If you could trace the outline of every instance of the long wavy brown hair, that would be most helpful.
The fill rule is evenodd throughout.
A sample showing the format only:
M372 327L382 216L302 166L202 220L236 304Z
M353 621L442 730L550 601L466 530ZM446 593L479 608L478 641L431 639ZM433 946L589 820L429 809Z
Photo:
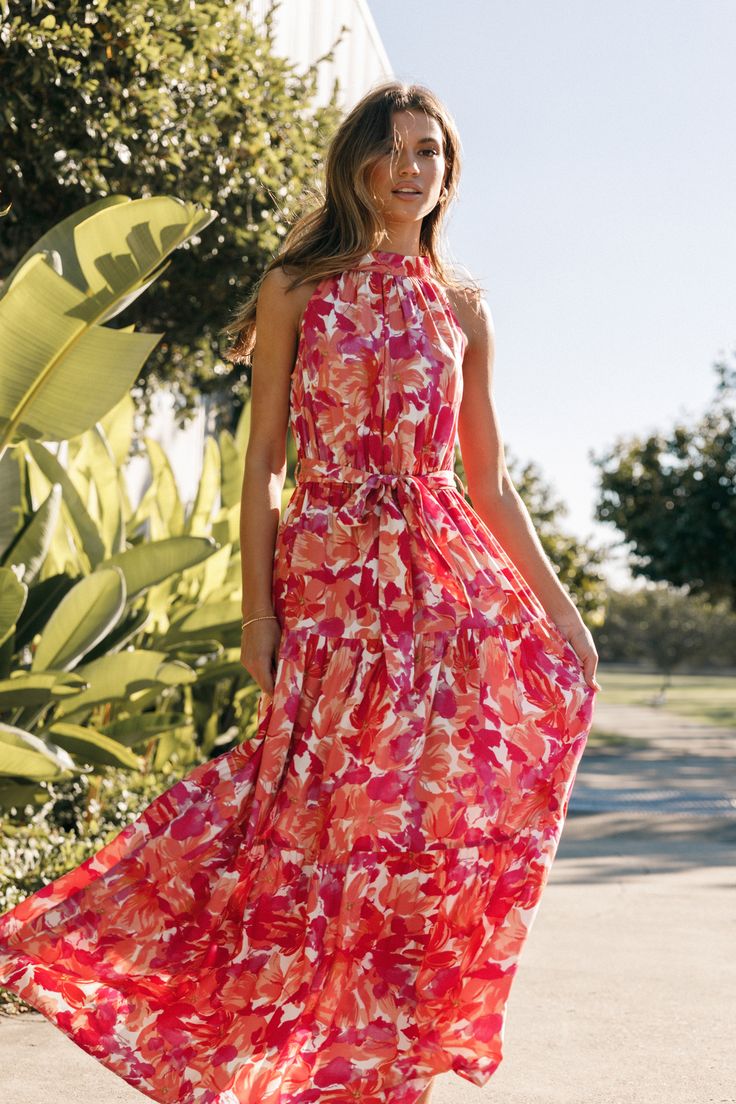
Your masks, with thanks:
M367 252L380 249L386 230L370 188L372 172L393 133L393 112L417 108L437 121L443 134L446 196L423 219L420 234L420 253L428 255L438 278L446 287L461 288L477 295L479 285L458 279L441 256L442 227L448 207L457 193L461 166L460 141L454 120L439 99L425 86L392 80L378 85L363 96L342 121L332 139L326 156L324 192L317 188L318 205L299 217L284 238L282 250L269 262L248 297L236 310L232 320L220 333L234 340L224 355L230 362L248 362L255 344L255 319L259 288L268 271L279 266L295 273L289 289L311 280L318 280L348 269Z

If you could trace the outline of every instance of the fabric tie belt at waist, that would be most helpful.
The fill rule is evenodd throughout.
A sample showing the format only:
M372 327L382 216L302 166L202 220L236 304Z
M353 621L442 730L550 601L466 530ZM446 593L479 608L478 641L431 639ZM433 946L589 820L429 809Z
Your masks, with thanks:
M355 484L355 489L335 513L336 522L346 528L363 523L378 507L379 521L378 548L378 578L379 615L388 675L392 690L400 696L413 688L415 673L414 640L414 599L412 575L411 540L406 518L391 492L399 486L410 495L418 494L418 484L429 486L452 486L465 496L465 488L453 469L438 469L421 473L372 471L310 458L299 458L296 473L297 483L324 482ZM432 543L462 592L462 600L470 614L473 608L464 586L442 549L427 531L425 538Z

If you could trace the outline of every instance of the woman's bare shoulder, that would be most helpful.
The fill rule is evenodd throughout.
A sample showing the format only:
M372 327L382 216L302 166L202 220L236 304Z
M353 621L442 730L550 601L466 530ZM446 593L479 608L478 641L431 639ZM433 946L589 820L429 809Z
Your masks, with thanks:
M294 286L295 273L286 269L281 265L277 265L267 271L260 283L258 301L269 314L272 312L287 316L294 328L298 328L304 309L320 281L311 279Z
M445 293L460 323L468 338L469 344L473 344L487 337L489 333L493 331L493 322L489 305L483 289L477 285L469 283L456 286L449 286L445 288Z

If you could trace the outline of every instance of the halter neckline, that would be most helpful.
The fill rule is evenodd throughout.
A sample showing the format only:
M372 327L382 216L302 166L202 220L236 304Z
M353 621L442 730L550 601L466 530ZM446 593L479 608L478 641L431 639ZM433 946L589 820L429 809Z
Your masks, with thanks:
M422 276L430 274L433 270L431 258L427 254L407 255L392 251L378 249L366 252L357 263L358 268L370 268L411 275Z

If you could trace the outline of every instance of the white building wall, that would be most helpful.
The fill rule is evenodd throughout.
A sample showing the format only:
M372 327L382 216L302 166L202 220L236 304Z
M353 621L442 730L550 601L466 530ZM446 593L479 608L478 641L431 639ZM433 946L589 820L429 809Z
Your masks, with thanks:
M339 81L339 104L346 113L371 86L394 75L366 0L283 0L274 14L274 51L300 67L306 67L328 52L344 26L345 30L332 62L321 63L317 100L324 104L331 96L335 79ZM160 443L170 460L182 500L188 503L194 499L200 477L205 435L210 431L207 402L201 399L197 412L184 430L176 427L173 395L164 388L153 395L152 406L153 412L146 433ZM130 462L125 471L126 483L133 503L137 505L150 480L147 460L140 458ZM262 19L269 7L267 0L244 0L243 5L254 20Z
M283 0L274 14L274 49L280 55L288 58L297 66L306 68L330 49L345 28L332 63L322 64L318 86L318 101L323 104L330 98L335 78L339 81L340 105L347 112L374 83L393 77L393 71L366 0ZM246 6L256 21L263 18L269 7L268 0L252 0Z

